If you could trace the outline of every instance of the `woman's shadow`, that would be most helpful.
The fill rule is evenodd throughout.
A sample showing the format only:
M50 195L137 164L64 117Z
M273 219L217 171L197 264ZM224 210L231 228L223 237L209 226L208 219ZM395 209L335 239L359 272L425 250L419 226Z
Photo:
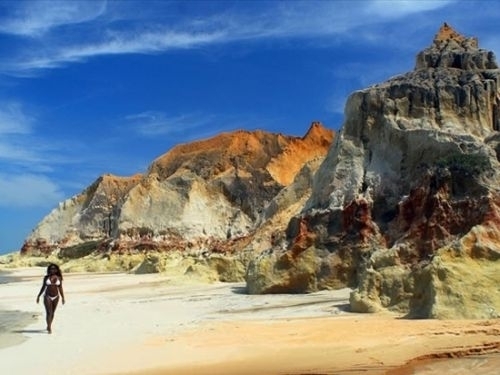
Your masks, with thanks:
M22 330L14 330L10 332L15 333L19 333L23 334L30 333L46 333L47 331L43 329L26 329Z

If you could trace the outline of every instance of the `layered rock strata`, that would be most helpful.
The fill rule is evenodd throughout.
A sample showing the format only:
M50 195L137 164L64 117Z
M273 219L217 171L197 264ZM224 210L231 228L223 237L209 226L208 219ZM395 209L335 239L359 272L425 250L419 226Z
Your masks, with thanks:
M246 277L250 293L307 292L323 288L352 287L351 310L367 312L388 308L407 312L411 317L496 317L500 312L500 300L495 293L500 277L494 270L499 268L500 248L499 184L500 72L493 53L479 48L477 39L463 37L445 23L436 36L431 46L418 54L415 69L385 82L354 93L347 100L344 125L314 178L312 194L301 213L291 220L279 246L274 246L251 262Z
M262 247L267 247L272 230L283 230L291 216L298 213L310 194L313 174L325 156L333 138L333 131L314 121L304 137L295 137L261 131L224 133L210 139L179 145L153 161L146 174L129 177L102 176L80 194L63 202L41 221L26 240L20 253L27 255L57 255L62 259L76 259L96 253L126 254L132 252L162 252L175 251L196 254L231 254L247 248L252 241L258 244L262 240Z

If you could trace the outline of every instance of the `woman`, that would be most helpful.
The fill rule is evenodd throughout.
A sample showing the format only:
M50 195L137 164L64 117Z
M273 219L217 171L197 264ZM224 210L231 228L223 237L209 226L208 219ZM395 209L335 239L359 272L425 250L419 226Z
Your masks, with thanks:
M62 300L62 304L65 304L65 299L62 284L63 278L59 266L55 264L50 264L47 268L47 274L44 276L42 286L36 300L39 304L40 297L44 291L44 303L46 314L47 330L49 334L53 332L51 328L54 315L60 296Z

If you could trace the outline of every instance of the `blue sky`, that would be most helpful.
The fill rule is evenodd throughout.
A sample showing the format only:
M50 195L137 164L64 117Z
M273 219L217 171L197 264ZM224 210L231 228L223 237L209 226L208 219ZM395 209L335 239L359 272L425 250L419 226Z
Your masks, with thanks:
M145 171L150 162L176 145L238 129L259 129L299 136L304 135L312 120L320 120L328 127L339 130L343 120L343 106L349 93L413 69L416 53L429 45L441 24L446 21L465 36L478 36L482 48L500 52L500 4L494 1L396 1L152 1L20 1L0 1L0 253L17 250L37 223L63 200L80 192L102 174L130 175Z

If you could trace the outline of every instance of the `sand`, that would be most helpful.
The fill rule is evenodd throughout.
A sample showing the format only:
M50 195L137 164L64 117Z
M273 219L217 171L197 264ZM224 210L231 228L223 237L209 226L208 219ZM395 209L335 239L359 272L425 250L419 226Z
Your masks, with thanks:
M14 270L16 281L0 285L0 311L11 311L0 316L7 332L0 332L0 367L13 374L47 374L56 372L60 374L215 374L219 375L274 374L441 374L451 368L454 374L468 373L495 374L499 365L500 320L408 320L394 314L353 314L348 311L349 290L325 291L304 295L272 295L256 296L246 295L243 283L200 284L162 274L141 275L121 274L65 274L66 305L58 305L51 335L45 332L43 305L34 303L45 270L40 267ZM434 361L435 358L460 357L471 354L476 356L460 360ZM18 311L22 319L12 319L12 311Z

